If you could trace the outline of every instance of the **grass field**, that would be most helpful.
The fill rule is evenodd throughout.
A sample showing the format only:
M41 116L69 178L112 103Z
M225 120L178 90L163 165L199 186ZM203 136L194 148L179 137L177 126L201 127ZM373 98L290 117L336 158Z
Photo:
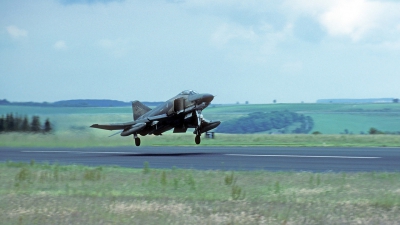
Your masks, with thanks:
M315 127L313 131L319 131L324 134L338 134L347 129L355 134L362 132L367 132L370 127L374 127L380 130L387 131L400 131L400 104L358 104L354 105L350 104L276 104L254 105L234 105L210 106L202 112L207 119L225 121L243 116L253 112L269 112L279 110L287 110L304 114L312 117L314 121ZM117 107L103 108L99 107L91 108L80 107L76 108L72 107L36 107L14 106L0 106L0 115L13 112L22 115L39 115L42 119L49 118L52 122L57 130L78 130L89 129L89 126L94 123L103 123L124 122L132 120L132 113L130 107Z
M400 136L394 135L380 136L358 135L362 132L367 133L371 126L383 131L400 131L400 104L359 104L355 105L347 104L276 104L254 105L242 105L210 106L202 112L207 119L224 121L246 115L252 112L268 112L276 110L287 110L302 113L313 118L315 126L311 132L318 131L325 135L270 135L266 134L238 135L216 134L216 140L209 140L203 139L202 145L255 145L278 146L380 146L400 146ZM73 147L133 145L133 140L129 137L122 138L118 136L107 138L114 132L90 128L91 124L102 123L126 122L132 120L131 107L96 108L48 107L0 106L0 115L12 112L21 115L39 115L42 120L49 118L53 125L55 132L51 135L0 134L0 146L64 146ZM193 136L190 131L186 134L173 134L169 132L160 137L142 137L142 145L194 145ZM339 135L346 130L355 135Z
M210 139L202 138L201 146L294 146L315 147L319 146L324 147L400 147L400 139L399 135L308 135L304 134L296 135L291 135L287 134L281 135L257 134L246 134L242 135L230 134L216 134L215 139ZM103 134L94 135L89 133L78 132L76 133L66 132L64 133L58 133L54 135L30 134L13 133L0 135L0 146L9 147L102 147L125 146L134 146L134 140L130 137L122 137L118 136L108 137ZM141 137L142 146L196 146L193 134L174 134L168 133L161 136L149 136ZM111 134L107 131L106 134Z
M238 105L231 105L211 106L205 110L211 113L225 113L229 112L234 113L243 113L260 111L264 112L277 111L287 110L295 112L359 112L400 112L400 104L324 104L308 103L300 104L293 103L289 104L260 104Z
M0 164L0 224L397 224L400 220L400 173L318 173L296 172L275 172L259 171L251 172L205 171L174 169L157 170L145 163L142 169L128 169L112 167L88 167L73 165L68 166L41 164L37 164L33 161L29 164L9 162Z
M352 114L346 113L326 114L315 113L311 114L306 114L314 118L315 124L313 131L320 131L325 134L333 134L344 133L344 130L347 129L349 133L356 134L367 133L371 127L377 128L386 132L393 132L400 131L400 114L394 113L362 113Z
M77 165L37 164L33 161L29 164L10 162L0 164L0 224L400 224L400 173L369 172L365 173L324 173L256 171L246 172L181 170L176 168L160 170L154 169L146 163L142 169L129 169L114 167L88 167ZM400 146L400 135L355 135L372 127L387 131L400 131L400 104L343 105L337 104L272 104L268 105L241 105L208 107L203 113L206 118L214 120L227 120L259 111L289 110L312 116L317 130L324 135L280 135L258 134L241 135L217 134L215 139L202 139L203 146L341 146ZM127 122L132 119L131 108L55 108L0 106L0 115L12 112L22 115L39 115L43 120L49 118L56 130L51 134L0 133L0 146L17 147L78 147L101 146L134 146L132 137L106 137L114 132L88 128L93 123ZM181 145L195 146L193 134L172 134L168 132L159 137L151 136L142 137L142 145L176 146ZM346 128L354 135L341 135Z
M204 110L204 116L223 121L244 116L252 112L266 112L287 110L304 114L313 118L315 127L311 132L318 131L324 134L338 134L343 133L345 129L354 134L367 133L370 128L374 127L380 130L392 132L400 131L400 104L267 104L263 105L236 105L217 107L211 107Z

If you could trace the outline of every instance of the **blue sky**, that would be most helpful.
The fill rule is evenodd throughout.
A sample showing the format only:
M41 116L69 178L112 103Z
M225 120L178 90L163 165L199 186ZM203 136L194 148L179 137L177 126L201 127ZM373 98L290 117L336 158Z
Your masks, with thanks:
M323 98L363 98L400 97L400 2L385 0L288 0L284 1L194 0L39 0L35 1L3 0L0 4L0 98L12 101L53 101L69 99L103 99L157 101L165 100L186 88L217 95L213 103L232 103L248 101L252 103L271 103L274 99L282 103L314 102Z

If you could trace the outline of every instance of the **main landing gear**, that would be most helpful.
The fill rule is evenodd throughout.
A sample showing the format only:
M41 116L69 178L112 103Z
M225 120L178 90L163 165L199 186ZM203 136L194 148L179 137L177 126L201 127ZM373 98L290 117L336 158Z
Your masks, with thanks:
M140 146L141 142L140 138L135 138L135 144L136 146Z
M140 146L141 142L140 138L136 135L138 134L134 134L135 145L138 146Z
M195 143L198 145L199 143L200 145L201 139L200 135L196 135L195 139Z

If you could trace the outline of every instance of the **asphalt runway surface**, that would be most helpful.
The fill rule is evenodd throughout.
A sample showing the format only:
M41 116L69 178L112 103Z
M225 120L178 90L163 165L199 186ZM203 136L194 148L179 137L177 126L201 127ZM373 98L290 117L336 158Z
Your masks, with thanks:
M389 172L400 171L400 148L348 148L296 147L204 147L200 146L186 147L133 147L62 148L16 148L0 147L0 161L29 162L33 160L37 162L58 163L63 165L68 164L77 164L91 166L114 166L137 168L143 168L144 162L148 162L151 168L178 168L208 170L253 170L286 171L333 172L385 171Z

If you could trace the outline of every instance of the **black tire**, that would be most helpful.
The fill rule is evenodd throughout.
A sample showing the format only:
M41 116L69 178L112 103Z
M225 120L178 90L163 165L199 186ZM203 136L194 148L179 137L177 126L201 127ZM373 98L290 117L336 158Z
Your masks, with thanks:
M135 138L135 144L136 146L140 146L141 142L140 138Z
M197 145L200 144L201 140L200 135L196 135L195 140L195 142Z

